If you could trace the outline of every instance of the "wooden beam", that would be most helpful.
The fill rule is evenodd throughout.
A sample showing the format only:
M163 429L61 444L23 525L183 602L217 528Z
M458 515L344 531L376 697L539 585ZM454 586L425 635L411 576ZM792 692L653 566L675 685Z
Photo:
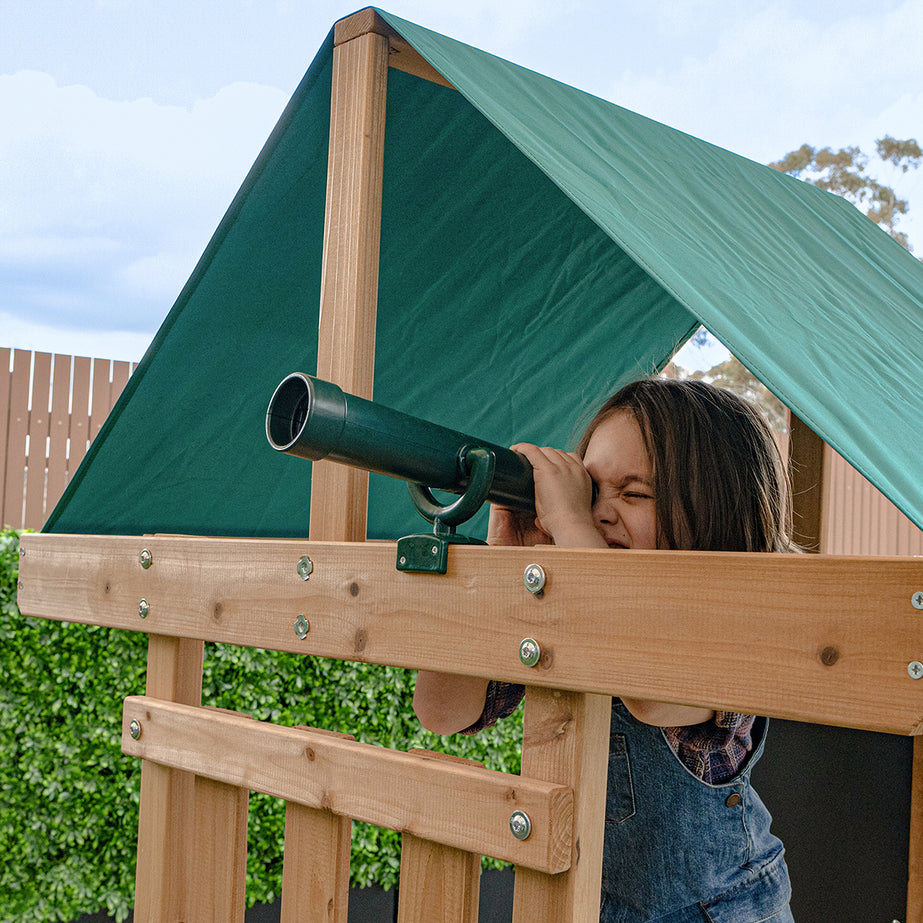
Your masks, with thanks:
M793 520L795 539L805 550L816 553L822 550L822 535L824 484L824 441L795 415L790 414L789 465L793 497Z
M348 393L371 399L373 386L388 59L388 39L369 31L334 47L324 241L321 285L317 375L334 382ZM310 534L315 539L353 541L365 540L368 472L327 462L316 462L312 472Z
M234 715L136 696L124 702L122 748L129 755L293 802L459 848L551 872L566 870L571 858L573 794L567 786L391 750L312 731L276 726ZM519 808L531 816L534 831L528 840L518 841L509 830L510 814ZM136 740L129 731L132 720L140 723L141 734Z
M513 923L594 923L599 917L605 805L610 733L611 697L563 692L532 687L527 689L524 722L522 771L528 775L571 786L575 790L573 851L569 870L556 875L543 874L532 869L518 868L515 883Z
M526 548L452 547L446 576L396 572L394 543L314 543L305 541L24 534L18 605L28 615L417 669L424 668L584 692L637 697L904 734L923 732L923 681L910 678L908 664L923 660L923 620L910 599L923 585L923 561L912 558L651 551L568 550L549 546ZM545 568L547 583L542 597L532 596L523 585L524 569L535 562ZM525 637L538 639L544 653L538 667L523 666L518 647ZM313 562L309 579L303 580L296 569L303 554ZM153 565L145 571L137 562L144 546L152 552ZM138 615L141 597L149 602L147 618Z

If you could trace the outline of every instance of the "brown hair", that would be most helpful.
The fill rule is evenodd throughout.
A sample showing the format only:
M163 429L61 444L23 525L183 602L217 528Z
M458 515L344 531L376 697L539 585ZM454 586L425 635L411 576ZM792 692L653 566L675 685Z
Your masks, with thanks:
M670 549L778 552L798 550L792 539L790 487L786 469L770 429L755 408L734 394L699 381L651 379L630 383L607 400L590 422L576 450L583 457L596 427L616 413L630 412L640 428L652 467L659 547Z

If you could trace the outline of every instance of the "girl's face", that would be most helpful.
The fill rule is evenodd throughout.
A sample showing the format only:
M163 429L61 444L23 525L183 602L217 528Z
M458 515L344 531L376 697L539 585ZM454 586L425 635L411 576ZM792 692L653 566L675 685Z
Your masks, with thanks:
M655 549L657 545L657 527L652 479L652 467L639 426L629 411L618 411L597 426L590 439L584 457L584 464L594 483L593 515L596 525L611 548Z

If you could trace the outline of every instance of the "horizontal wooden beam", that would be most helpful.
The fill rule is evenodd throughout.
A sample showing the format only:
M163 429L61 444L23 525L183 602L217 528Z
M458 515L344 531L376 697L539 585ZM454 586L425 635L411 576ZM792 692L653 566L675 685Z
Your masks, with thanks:
M909 664L923 661L923 613L910 602L923 588L923 560L908 558L562 549L549 546L525 548L452 547L446 576L397 572L394 543L313 543L308 541L24 534L21 543L19 606L26 615L418 669L424 668L570 690L637 697L904 734L923 732L923 681L910 678ZM524 569L535 562L546 570L547 583L541 595L530 594L523 582ZM519 657L520 642L534 637L542 651L537 667L524 666ZM143 548L150 550L152 566L143 569L138 558ZM311 573L302 580L298 562L309 558ZM146 618L138 617L142 598L146 603Z
M412 835L553 874L568 869L571 859L573 808L573 791L568 787L420 754L389 750L319 731L282 727L252 720L245 716L172 703L143 696L127 697L123 711L122 748L125 753L210 779ZM524 811L532 822L531 836L520 841L511 833L510 820L513 811Z
M340 45L366 34L371 33L385 36L389 42L389 66L406 72L449 88L454 88L451 84L396 32L391 28L373 8L367 8L334 23L334 44Z

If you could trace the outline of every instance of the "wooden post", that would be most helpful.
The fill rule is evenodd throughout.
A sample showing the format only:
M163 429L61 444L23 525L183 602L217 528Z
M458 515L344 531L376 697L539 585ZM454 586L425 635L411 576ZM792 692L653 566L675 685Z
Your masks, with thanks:
M910 835L909 840L908 871L907 923L923 923L923 736L916 736L914 740L911 797Z
M347 392L371 399L373 385L388 58L388 40L384 35L368 32L334 45L330 133L318 348L318 377L335 382ZM330 541L358 541L365 540L368 473L332 463L315 462L312 475L310 535L312 539ZM344 33L343 24L337 24L335 35Z
M195 823L195 775L144 761L142 768L134 918L140 923L177 923L191 918L190 909L196 882L192 848ZM150 635L146 689L148 696L189 705L200 705L204 646L202 641Z
M822 551L823 496L824 490L824 443L819 436L795 415L790 414L789 465L793 497L794 539L808 551L816 553Z
M570 870L554 875L548 875L521 867L517 868L515 885L513 923L596 923L599 913L605 804L611 712L611 697L528 687L526 696L522 760L522 774L572 786L575 794L573 851Z

